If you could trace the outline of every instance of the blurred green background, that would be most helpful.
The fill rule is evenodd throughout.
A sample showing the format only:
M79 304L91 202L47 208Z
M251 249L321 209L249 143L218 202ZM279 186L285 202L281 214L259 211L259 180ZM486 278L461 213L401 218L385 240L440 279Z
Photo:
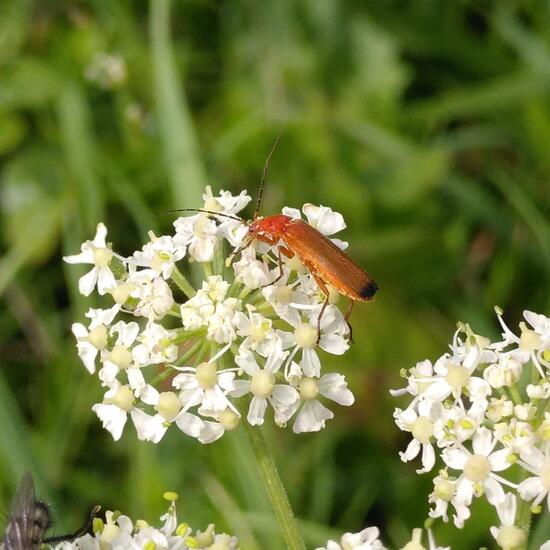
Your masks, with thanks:
M283 545L241 430L207 447L172 430L159 445L138 443L131 426L116 445L89 408L103 396L96 379L88 375L77 357L69 326L99 302L79 296L75 287L83 269L62 264L61 255L78 252L80 243L94 235L96 222L105 221L115 248L125 255L142 245L148 229L169 233L173 216L153 216L166 209L198 206L203 185L256 194L264 161L278 131L285 134L272 162L263 204L264 215L307 202L328 205L345 215L351 256L373 273L381 289L374 303L357 305L353 314L355 344L345 358L326 357L326 366L344 372L358 401L348 409L334 406L336 417L321 434L295 436L290 429L270 433L280 468L309 545L321 544L327 537L373 524L381 528L387 546L403 544L426 517L431 477L415 475L416 464L402 464L397 454L408 440L393 424L392 408L405 402L389 398L388 388L401 386L399 370L444 353L458 319L470 322L476 332L497 336L493 305L500 304L511 324L517 323L524 307L548 313L550 304L550 3L534 1L480 2L428 0L402 1L271 0L225 3L212 0L131 2L3 0L0 4L0 199L1 205L0 318L0 508L6 510L20 473L31 467L41 496L55 505L59 533L76 528L94 502L153 522L165 506L160 493L169 488L181 493L179 517L201 529L210 521L240 537L244 549L280 549ZM479 502L463 532L448 526L436 527L437 542L463 549L493 546L487 527L498 522L493 511ZM549 535L548 513L535 529L534 546Z

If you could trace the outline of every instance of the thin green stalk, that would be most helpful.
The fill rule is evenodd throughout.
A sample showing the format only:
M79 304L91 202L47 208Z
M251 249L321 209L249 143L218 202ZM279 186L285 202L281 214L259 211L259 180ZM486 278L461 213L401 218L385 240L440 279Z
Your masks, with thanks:
M174 267L171 277L174 282L183 293L189 298L195 295L196 291L186 278L177 267Z
M202 265L205 277L207 278L213 275L212 264L211 262L203 262Z
M225 251L225 247L223 241L218 239L216 244L213 265L214 274L224 276L225 259L224 255Z
M522 401L521 396L520 396L516 386L514 385L509 388L510 392L513 402L517 405L522 403Z
M260 426L251 426L247 421L243 423L257 463L259 473L269 497L276 516L280 526L281 532L286 544L288 550L305 550L306 547L299 528L298 523L294 515L283 484L281 480L267 441Z
M204 342L204 339L200 339L192 345L182 356L177 359L176 364L178 367L184 364L200 350Z
M180 344L192 338L206 334L206 329L203 327L195 330L189 331L182 329L178 329L175 337L173 341L174 344Z

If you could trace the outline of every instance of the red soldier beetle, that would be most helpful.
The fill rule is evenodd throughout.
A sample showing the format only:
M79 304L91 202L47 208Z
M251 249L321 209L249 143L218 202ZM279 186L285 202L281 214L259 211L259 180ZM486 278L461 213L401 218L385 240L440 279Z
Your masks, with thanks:
M202 209L182 209L173 211L195 211L236 220L248 226L249 233L243 244L229 257L229 265L232 258L257 240L276 247L279 265L279 276L266 286L271 286L284 276L282 255L292 259L295 255L311 274L325 298L317 320L318 341L321 333L320 323L329 301L329 286L333 288L340 294L350 299L350 304L345 316L350 332L350 340L352 341L352 329L349 320L355 301L371 301L379 288L370 275L366 272L326 236L305 221L280 214L263 218L258 215L269 163L282 134L279 134L267 158L262 175L255 212L252 221L247 222L235 216Z

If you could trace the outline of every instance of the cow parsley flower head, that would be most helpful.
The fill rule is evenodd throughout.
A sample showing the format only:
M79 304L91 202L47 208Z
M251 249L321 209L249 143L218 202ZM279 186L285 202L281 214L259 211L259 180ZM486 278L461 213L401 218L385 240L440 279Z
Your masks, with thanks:
M416 472L427 473L439 462L443 467L433 479L434 488L429 497L430 509L429 516L447 522L452 514L455 527L462 528L471 515L470 507L474 499L486 499L493 508L501 526L490 529L500 547L509 550L522 547L525 543L524 518L533 513L550 512L550 416L548 412L550 357L550 319L544 315L525 310L524 321L519 323L519 335L512 331L504 321L502 311L497 308L497 317L502 329L502 338L496 342L474 333L468 324L460 323L447 352L433 362L425 360L402 375L408 381L405 387L391 392L396 397L409 396L407 407L396 409L394 415L397 426L412 436L408 446L400 455L403 461L417 460L418 455L423 466Z
M178 495L173 492L166 492L163 497L170 502L168 509L160 518L161 524L158 528L141 519L133 520L129 517L118 512L107 511L105 515L105 521L95 517L93 525L93 534L86 534L71 541L64 541L53 546L54 550L95 550L107 548L120 549L148 549L183 550L197 549L240 550L238 538L224 533L217 533L214 524L209 524L204 531L194 530L187 524L183 522L178 522L176 511L176 502Z
M171 427L208 444L244 422L257 426L271 420L282 428L290 422L295 433L318 431L335 415L327 406L330 402L349 407L355 400L342 373L323 373L322 362L325 354L343 355L349 347L349 325L332 299L323 311L325 297L310 272L295 258L280 262L279 243L249 242L249 224L237 217L251 199L245 192L235 196L225 190L215 195L208 186L203 195L201 210L176 219L173 233L159 236L149 232L149 240L125 258L106 240L107 228L100 222L94 239L83 243L80 254L65 257L66 262L91 264L91 270L80 279L79 290L87 297L95 288L102 298L102 309L89 309L87 323L75 322L72 328L81 360L89 373L96 375L104 390L104 399L91 407L114 439L120 439L129 418L139 439L157 443ZM306 204L302 211L309 224L328 237L345 228L343 216L327 207ZM185 275L187 263L197 264L204 274L201 282L194 287ZM300 219L302 212L285 208L286 215ZM344 249L347 244L334 238L336 244Z

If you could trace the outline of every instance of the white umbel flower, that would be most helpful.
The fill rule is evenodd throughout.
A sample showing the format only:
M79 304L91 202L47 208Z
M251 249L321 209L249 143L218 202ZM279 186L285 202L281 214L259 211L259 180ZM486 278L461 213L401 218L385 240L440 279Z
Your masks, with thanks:
M300 401L282 414L289 419L303 401L303 406L296 417L293 427L294 433L315 432L325 428L325 422L333 418L334 414L319 401L318 397L322 396L343 406L351 406L354 402L354 397L352 393L347 387L347 383L343 375L336 373L326 374L319 378L310 376L306 376L298 364L293 362L287 379L299 390Z
M515 526L516 512L516 496L511 493L507 493L503 501L496 506L497 513L501 522L501 527L490 526L490 531L499 546L504 550L515 550L524 547L526 540L526 536L522 529Z
M277 384L276 375L288 354L279 347L273 350L266 360L264 367L260 366L253 352L246 350L242 350L241 354L235 357L235 361L251 379L247 380L238 380L234 381L235 388L231 394L235 397L240 397L249 393L253 395L247 417L248 422L252 425L260 425L264 423L264 418L268 403L274 408L275 420L278 424L286 422L286 418L281 416L281 412L293 407L299 398L296 389L286 384Z
M107 233L107 229L102 222L97 225L96 235L92 241L86 241L81 247L81 253L76 255L64 256L64 261L71 264L92 264L94 267L85 275L79 279L79 292L85 296L89 296L97 284L98 292L101 296L109 291L108 290L116 286L115 278L109 266L114 254L113 250L107 245L105 240Z
M93 375L96 369L96 359L99 352L105 350L108 344L109 332L109 326L120 309L120 306L115 305L109 309L96 309L90 308L85 316L91 320L87 329L82 323L73 323L71 329L77 341L77 346L78 354L87 370Z
M368 527L357 533L345 533L339 542L329 540L325 546L316 548L316 550L386 550L379 538L379 531L377 527Z
M523 448L525 449L521 454L521 465L530 473L534 475L521 482L518 486L518 491L523 499L527 501L532 501L532 506L536 507L546 498L546 506L550 512L550 446L546 445L546 453L532 446Z
M474 435L472 441L473 453L461 445L454 448L443 449L442 457L447 466L452 469L462 471L457 483L457 499L467 505L471 503L473 496L486 495L487 499L491 504L496 505L504 500L504 492L501 483L515 488L513 483L506 480L497 474L512 465L509 459L511 453L507 448L494 451L497 441L489 429L482 427Z

